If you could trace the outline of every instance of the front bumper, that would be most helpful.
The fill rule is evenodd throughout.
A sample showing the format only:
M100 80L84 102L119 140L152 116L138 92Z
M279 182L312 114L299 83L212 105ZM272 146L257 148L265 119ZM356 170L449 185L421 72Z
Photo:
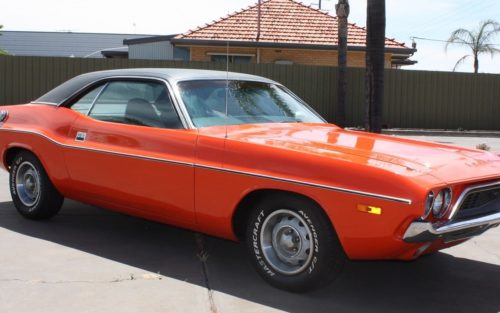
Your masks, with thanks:
M451 221L447 223L439 225L435 225L431 223L423 221L415 221L410 224L403 237L404 242L415 243L430 242L441 238L446 243L465 239L482 234L489 229L500 225L500 213L493 214L473 219L462 221Z

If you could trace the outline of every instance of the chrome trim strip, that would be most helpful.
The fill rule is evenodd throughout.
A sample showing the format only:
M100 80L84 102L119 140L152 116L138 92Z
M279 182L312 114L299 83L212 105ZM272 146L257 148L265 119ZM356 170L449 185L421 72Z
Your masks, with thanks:
M31 101L28 103L33 104L44 104L58 106L58 104L53 102L49 102L37 101Z
M500 181L495 181L495 182L484 184L471 186L465 189L461 194L454 205L450 214L449 220L450 219L451 221L455 217L458 212L458 210L463 203L465 199L469 194L471 192L473 192L478 189L487 189L493 187L500 187Z
M9 129L4 129L0 128L0 131L7 131L21 133L32 134L37 135L48 140L53 143L59 146L71 149L91 151L96 152L113 155L130 157L140 159L156 161L173 164L188 166L193 167L194 165L193 163L159 158L141 155L110 151L106 150L85 147L72 145L61 143L53 139L46 135L39 133L30 131Z
M484 225L492 225L500 222L500 212L495 214L489 215L469 220L448 224L435 229L435 234L442 234L454 231L462 230L473 227Z
M90 117L90 114L94 108L95 104L96 104L97 100L107 88L109 84L109 82L106 82L101 88L98 92L94 99L93 99L91 104L85 115ZM75 102L71 105L73 105L77 102Z
M76 146L57 143L58 145L71 149L89 151L118 156L122 156L139 159L154 161L178 165L193 167L194 165L193 163L173 160L166 159L147 156L118 152L104 150L84 147L80 147Z
M178 109L179 115L185 124L187 129L196 129L187 110L185 105L182 100L177 83L173 84L172 82L172 85L169 81L165 80L166 83L169 90L170 96L175 107Z
M224 168L215 167L197 164L196 167L201 168L219 171L249 176L268 179L307 186L330 190L340 192L359 195L386 200L404 203L409 205L413 202L408 199L400 198L389 196L372 193L349 189L343 188L320 184L303 181L284 178L255 173L235 170Z
M332 186L285 178L256 173L241 171L225 168L216 167L179 161L140 155L117 152L91 148L71 145L58 142L44 134L31 131L11 129L0 128L0 131L5 131L23 133L38 135L57 145L72 149L85 150L120 156L124 156L167 163L193 167L231 173L248 176L261 178L290 183L340 192L385 200L403 203L408 205L412 204L412 200L390 196L378 194Z
M432 223L420 221L413 221L410 225L403 236L403 241L412 243L432 241L441 238L446 240L447 234L454 239L448 241L459 240L469 238L478 235L492 227L498 226L500 223L500 213L497 213L469 220L447 223L435 229ZM460 232L454 236L453 232Z

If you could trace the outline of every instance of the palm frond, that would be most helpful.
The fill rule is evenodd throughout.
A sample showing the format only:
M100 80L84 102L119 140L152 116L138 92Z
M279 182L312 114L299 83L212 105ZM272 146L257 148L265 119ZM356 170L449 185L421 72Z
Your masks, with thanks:
M464 56L458 60L453 68L453 72L455 72L457 67L463 63L468 57L471 57L471 55L466 55Z
M478 29L472 31L466 29L460 28L452 32L449 39L447 41L445 47L445 53L450 45L455 44L469 47L473 54L464 56L457 61L453 69L453 71L469 57L473 55L476 60L480 54L489 54L493 57L495 54L500 52L500 49L496 48L490 43L496 34L500 33L500 24L492 19L480 22ZM477 65L475 65L476 70Z
M448 46L451 44L456 44L468 46L468 47L473 48L475 40L474 35L472 32L466 29L461 28L452 32L445 46L445 52L447 52Z
M500 49L496 48L489 44L485 45L484 45L482 50L479 52L489 53L491 56L493 58L495 54L500 52Z
M0 55L8 55L9 53L7 51L0 48ZM3 25L0 25L0 31L2 31L1 30L3 27ZM1 32L0 33L0 37L2 35Z
M495 21L491 20L486 20L488 21L484 21L481 27L481 32L480 45L489 43L492 38L499 33L500 33L500 24ZM491 29L487 30L486 28L488 27L491 26Z

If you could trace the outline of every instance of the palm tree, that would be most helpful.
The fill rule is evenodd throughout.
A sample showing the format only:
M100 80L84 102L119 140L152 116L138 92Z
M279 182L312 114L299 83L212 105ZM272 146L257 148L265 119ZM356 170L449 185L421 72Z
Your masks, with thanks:
M500 24L493 20L488 20L481 22L479 29L471 30L460 28L452 32L449 39L448 39L444 50L447 51L449 44L456 44L468 47L471 49L472 53L461 57L456 63L453 69L454 72L458 66L470 57L474 57L474 73L478 73L479 64L478 55L489 53L493 57L495 53L500 52L500 50L494 47L491 41L498 32L500 32Z
M0 48L0 55L6 55L8 54L7 51L4 50ZM1 30L3 27L3 25L0 25L0 31L1 32ZM0 34L1 37L1 33Z
M383 105L384 79L384 66L385 61L384 57L385 49L385 0L367 0L367 27L366 50L366 63L365 86L366 109L365 124L365 128L367 131L379 133L381 132L382 109Z
M338 72L338 114L337 123L344 128L346 121L346 104L347 82L346 78L347 58L347 48L348 26L348 17L350 9L348 0L339 0L336 6L336 12L338 19Z

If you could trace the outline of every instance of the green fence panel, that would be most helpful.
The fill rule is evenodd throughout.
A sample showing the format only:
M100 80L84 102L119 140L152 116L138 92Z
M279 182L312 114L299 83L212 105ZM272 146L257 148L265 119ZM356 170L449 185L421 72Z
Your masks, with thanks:
M385 73L384 105L383 124L388 127L395 128L471 129L486 130L500 130L500 75L403 70L387 69ZM0 56L0 105L26 103L37 98L49 90L70 78L85 72L117 68L152 67L194 68L203 69L226 70L226 63L114 59L98 59ZM330 122L335 122L337 111L337 68L300 65L248 64L229 64L230 71L254 74L270 78L283 84L302 98ZM365 118L365 97L364 68L349 68L347 72L347 97L346 120L348 126L363 126Z

